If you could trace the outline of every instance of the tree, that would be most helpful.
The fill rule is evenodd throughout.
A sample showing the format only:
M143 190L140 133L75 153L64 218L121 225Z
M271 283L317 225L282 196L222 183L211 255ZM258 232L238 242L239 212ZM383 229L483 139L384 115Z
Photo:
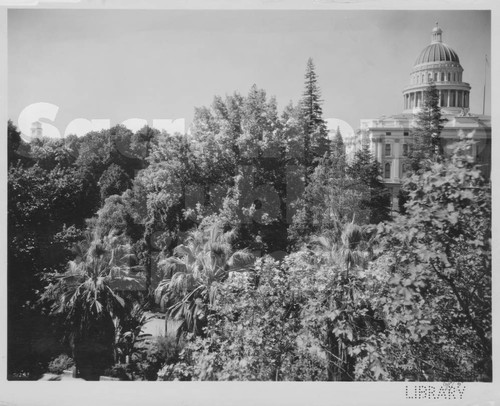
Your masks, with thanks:
M276 101L274 97L268 99L265 91L253 85L244 101L242 125L243 133L240 139L240 149L242 153L242 159L240 173L244 178L240 185L244 186L242 192L242 203L245 207L255 203L256 213L260 218L254 217L250 226L253 234L261 236L265 252L286 251L287 188L286 153L287 142L282 133L282 124L278 116ZM262 221L264 213L268 220Z
M57 234L63 231L65 225L74 225L78 228L83 227L83 219L79 217L78 210L82 192L80 180L74 170L57 167L50 171L45 170L36 165L26 168L19 164L11 166L8 175L8 207L9 265L8 269L9 279L9 304L18 310L36 298L36 292L40 287L40 277L43 273L52 271L64 265L68 258L68 250L60 245L54 238Z
M115 164L111 164L103 173L99 179L98 183L100 190L101 202L105 202L106 198L112 195L118 195L128 189L131 185L131 181L129 177L125 171L119 166Z
M141 239L144 227L140 224L140 220L134 215L134 211L132 207L134 198L133 193L125 193L121 195L113 195L107 198L102 206L97 212L96 217L87 220L87 228L98 236L98 238L103 238L111 233L118 235L124 235L134 241Z
M194 137L193 150L198 168L193 187L201 192L201 199L197 199L206 209L216 213L222 202L227 190L235 185L237 176L241 176L241 204L248 206L257 201L259 215L266 211L270 219L268 223L254 221L248 225L248 231L255 235L260 234L269 251L286 250L287 189L287 140L283 133L282 122L279 117L275 98L269 98L264 90L253 85L246 96L235 94L226 98L216 97L210 108L198 108L195 112L195 118L192 132Z
M369 310L367 304L359 300L359 295L363 287L363 281L358 275L358 271L366 269L372 254L373 230L366 226L362 227L352 222L345 225L337 238L322 236L314 240L316 247L316 253L320 259L320 266L328 268L329 279L328 284L328 290L318 296L319 304L315 299L311 300L305 311L310 318L315 312L325 329L326 334L314 328L326 350L328 361L328 379L336 381L346 381L355 380L357 355L359 353L356 347L365 344L364 339L368 333L364 330L373 331L372 327L366 325L366 316ZM370 364L369 369L376 366Z
M310 172L313 167L313 161L315 157L321 157L328 152L328 130L325 122L322 116L321 97L321 93L317 83L317 77L313 61L310 57L307 63L305 77L305 87L302 99L300 104L301 110L301 121L303 126L304 150L305 182L307 187Z
M414 358L408 360L405 367L412 371L417 379L442 380L491 380L491 191L470 155L472 141L465 139L458 144L452 157L429 165L426 172L412 175L405 183L410 191L406 206L407 214L382 227L381 253L377 267L391 276L389 286L393 286L394 291L385 293L384 307L389 312L388 323L398 329L404 324L409 332L405 342L394 340L393 354L401 353L409 344ZM405 295L396 300L397 292ZM401 324L396 327L396 319Z
M199 115L195 123L203 128L208 128L216 130L216 133L201 134L199 129L195 127L194 132L200 136L199 141L209 141L213 136L217 149L214 151L220 161L215 168L221 168L226 176L232 177L237 174L237 168L241 161L240 148L238 141L242 133L242 119L244 98L239 93L235 92L231 95L227 95L224 100L221 96L215 96L209 111L209 115ZM204 122L208 118L208 123Z
M130 147L132 136L132 132L122 125L118 125L107 130L103 130L98 132L94 131L90 132L78 140L78 146L77 157L75 165L81 177L84 181L84 186L86 198L81 203L81 210L86 213L86 217L90 217L94 215L102 203L101 196L101 189L98 184L101 177L108 167L114 164L120 167L127 175L131 179L135 178L135 173L144 166L144 161L136 157ZM118 176L117 167L112 170ZM118 177L123 178L123 174ZM111 185L107 185L112 189Z
M372 154L366 144L361 150L357 151L352 162L347 167L346 172L353 180L357 181L364 187L368 188L368 193L363 197L360 203L360 207L369 209L369 222L375 224L390 219L391 209L391 203L390 196L387 189L381 180L381 168L380 164Z
M210 308L211 314L208 318L207 337L194 339L186 345L184 361L172 366L167 365L159 374L161 379L170 380L183 375L195 380L297 381L326 380L325 360L313 347L309 338L303 334L300 313L302 300L298 291L300 280L294 272L287 272L269 257L256 260L253 277L243 274L233 274L221 285Z
M289 232L289 238L292 243L299 244L308 240L310 236L319 235L338 236L344 226L353 221L359 225L371 223L375 224L390 218L390 198L386 188L381 181L381 170L380 166L367 147L357 152L353 161L348 165L342 145L339 143L332 148L330 155L320 160L301 199L297 203L298 209Z
M66 140L64 139L41 138L29 144L29 155L32 163L36 163L44 169L51 170L58 166L66 168L72 167L76 159L74 153L66 144Z
M153 143L160 136L160 131L154 128L145 125L132 136L130 144L130 150L136 155L144 159L148 157Z
M167 316L182 321L177 332L178 338L183 332L188 332L198 335L204 335L204 328L207 322L209 304L213 304L214 299L221 282L227 279L230 272L238 272L247 271L254 257L246 250L233 251L232 244L235 237L234 231L225 233L217 223L206 229L199 229L191 232L184 244L178 245L174 251L174 255L165 259L158 265L164 269L164 280L160 283L155 292L156 300L164 308L168 308Z
M53 282L47 286L42 296L42 301L52 302L52 314L61 314L66 317L68 333L78 374L87 380L98 380L103 371L114 362L115 319L124 318L125 301L118 292L138 289L142 289L143 283L135 267L131 265L130 248L123 239L110 235L101 240L88 235L86 241L80 245L80 254L76 259L69 262L67 271L53 275Z
M65 167L58 163L52 169L44 169L33 158L31 161L21 160L11 166L8 175L8 271L9 376L29 375L31 379L36 379L36 369L55 355L50 352L59 349L57 320L48 320L45 314L45 309L38 303L39 293L45 285L44 277L49 273L62 270L72 256L71 249L72 244L81 238L80 231L84 227L86 214L81 208L86 196L85 186L78 170L72 167Z
M154 252L160 250L171 250L175 243L182 224L185 220L182 212L184 208L183 192L186 188L176 176L177 161L164 161L159 159L157 163L153 161L154 153L150 156L151 163L147 168L139 172L134 181L132 197L132 203L135 207L136 221L144 226L143 243L143 249L145 253L144 262L146 270L146 288L152 301L151 281L153 269Z
M429 86L424 91L422 105L416 116L416 126L413 132L414 143L410 155L410 161L413 172L427 168L429 161L440 159L443 154L443 150L440 137L440 134L443 127L443 122L447 120L442 118L439 103L439 93L434 83L432 81Z
M345 148L345 144L344 144L342 135L340 131L340 129L337 125L337 129L334 138L333 138L331 147L332 153L335 152L335 155L339 157L344 156L345 158L345 152L346 154Z
M22 134L18 131L17 127L13 124L11 120L8 120L8 134L7 132L8 138L7 142L8 152L8 162L9 166L17 157L17 153L18 149L21 144L21 139L20 135Z
M345 156L341 155L337 156L334 150L332 155L321 160L311 177L302 197L296 203L297 210L293 218L292 224L289 230L289 239L292 244L300 246L300 244L309 240L311 236L316 236L322 234L330 235L331 234L338 235L344 224L348 223L354 219L362 223L367 221L367 211L360 208L359 203L362 199L363 190L353 187L353 181L346 175Z
M322 117L321 96L320 90L317 83L317 77L314 64L310 57L307 63L305 77L305 87L302 98L300 102L300 122L302 126L303 146L303 155L300 162L303 166L303 173L304 185L307 189L311 176L317 164L319 157L323 157L328 152L328 132L326 124ZM306 201L302 211L304 217L303 222L307 227L313 220L310 208L312 203Z

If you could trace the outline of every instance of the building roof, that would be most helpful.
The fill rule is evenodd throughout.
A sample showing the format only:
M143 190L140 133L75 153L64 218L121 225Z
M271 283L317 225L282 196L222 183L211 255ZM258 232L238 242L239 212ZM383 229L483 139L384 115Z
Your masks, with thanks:
M416 61L415 66L422 64L437 62L445 61L446 62L453 62L460 63L459 58L456 52L446 44L441 42L434 42L429 45L423 49Z

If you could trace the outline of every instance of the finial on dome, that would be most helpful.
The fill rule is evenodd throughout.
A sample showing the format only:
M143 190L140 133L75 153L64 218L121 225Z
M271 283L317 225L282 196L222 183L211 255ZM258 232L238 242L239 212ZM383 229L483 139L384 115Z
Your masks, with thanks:
M438 22L436 22L436 26L433 28L432 33L432 42L442 42L442 31L440 27L439 26Z

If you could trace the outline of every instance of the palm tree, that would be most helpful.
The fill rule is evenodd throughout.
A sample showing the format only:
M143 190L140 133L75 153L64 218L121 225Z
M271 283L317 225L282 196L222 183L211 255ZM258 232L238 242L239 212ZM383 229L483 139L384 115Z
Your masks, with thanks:
M55 281L48 285L42 296L42 300L48 300L52 302L52 314L65 314L67 323L69 339L73 350L73 356L77 370L77 374L88 380L98 379L103 370L113 362L113 346L115 334L114 318L123 316L125 309L125 301L117 292L132 289L144 288L141 278L134 274L137 268L129 265L130 261L130 246L123 241L123 237L116 236L112 233L102 239L96 239L94 235L88 233L86 240L78 246L76 259L68 262L68 271L54 275Z
M191 232L184 243L176 247L172 256L160 261L159 265L164 271L164 278L155 291L156 302L163 308L167 308L167 317L182 321L177 330L177 338L187 331L196 335L204 335L203 329L206 325L210 305L213 305L219 285L233 272L245 272L250 270L254 260L253 254L246 250L233 251L232 244L235 237L235 231L224 232L220 226L216 224L204 229L199 228Z
M349 345L348 340L336 336L333 332L335 322L347 322L351 325L355 323L347 309L354 301L353 287L350 283L349 275L355 268L365 268L372 255L372 245L374 234L370 226L359 226L352 221L344 226L339 236L334 239L328 238L324 236L314 239L326 261L326 265L342 269L342 276L337 280L340 285L340 294L336 297L331 297L328 309L338 311L338 321L328 320L326 336L329 360L329 379L337 381L345 381L352 380L355 360L349 353L348 349Z
M345 225L341 235L341 245L337 248L345 268L347 278L349 274L349 271L357 267L364 268L367 264L372 255L372 245L374 237L374 234L371 226L360 226L352 222Z

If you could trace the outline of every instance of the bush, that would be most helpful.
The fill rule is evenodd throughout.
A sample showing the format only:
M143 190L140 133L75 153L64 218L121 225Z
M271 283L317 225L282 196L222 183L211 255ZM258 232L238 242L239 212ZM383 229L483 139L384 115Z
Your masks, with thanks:
M174 338L170 336L162 336L157 338L157 339L153 346L154 350L153 351L157 357L164 361L163 364L172 364L178 362L180 358L179 355L183 348L185 344L181 341L179 342Z
M65 354L61 354L50 362L48 368L49 372L56 374L61 374L66 370L72 368L74 365L74 361L72 358Z
M142 351L138 352L131 360L131 367L136 378L141 380L154 381L158 379L158 371L164 366L174 364L180 361L180 354L184 346L184 342L177 342L174 338L169 336L165 337L158 337L153 341L147 341L142 344Z

